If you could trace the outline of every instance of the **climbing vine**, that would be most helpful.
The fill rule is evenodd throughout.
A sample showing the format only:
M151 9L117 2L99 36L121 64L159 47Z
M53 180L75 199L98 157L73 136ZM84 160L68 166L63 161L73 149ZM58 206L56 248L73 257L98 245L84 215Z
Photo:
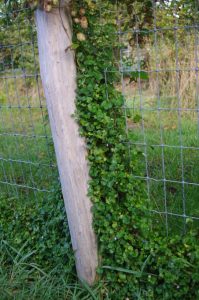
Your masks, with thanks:
M168 239L152 231L148 212L149 204L141 182L133 179L133 172L139 172L139 162L142 155L135 147L130 149L126 145L125 121L123 108L124 100L120 92L116 90L115 85L118 80L114 49L119 47L116 32L116 26L114 20L100 22L100 11L95 1L86 0L84 1L75 1L72 9L73 27L74 32L73 47L76 51L76 57L78 73L77 82L77 116L81 129L81 134L86 138L88 150L88 158L90 166L90 182L89 195L93 203L94 227L98 237L100 256L102 260L98 272L108 284L110 299L124 299L128 297L132 299L180 299L184 296L187 300L197 298L198 292L196 287L199 281L198 268L199 248L195 242L196 234L192 232L187 238L178 236Z

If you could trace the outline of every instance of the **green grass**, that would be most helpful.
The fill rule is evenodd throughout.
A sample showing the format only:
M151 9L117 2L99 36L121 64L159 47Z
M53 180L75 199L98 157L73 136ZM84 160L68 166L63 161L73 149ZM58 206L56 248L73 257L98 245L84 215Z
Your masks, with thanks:
M55 169L50 166L55 163L54 151L53 147L45 103L42 91L39 92L34 82L30 82L25 85L21 78L17 78L14 83L13 79L6 80L9 82L1 82L1 90L0 103L1 107L0 112L0 181L6 183L0 183L1 191L9 196L18 196L23 198L26 196L30 198L35 198L35 192L39 198L40 192L36 193L36 189L43 190L43 189L50 190L53 180L58 177ZM26 186L31 188L22 188ZM39 105L43 106L42 110Z
M143 158L140 162L140 171L143 177L147 177L147 174L151 178L148 182L150 202L153 210L162 211L166 210L171 213L183 215L184 211L187 216L199 217L199 212L198 204L199 186L196 185L199 183L199 147L197 114L192 112L184 112L180 115L177 111L172 111L173 106L170 104L175 102L173 98L169 104L165 99L161 99L161 108L166 107L172 109L167 111L158 111L153 101L147 100L143 102L143 109L138 109L138 97L136 100L128 99L128 106L133 108L128 110L128 124L129 130L128 137L131 143L137 143L137 149L143 153ZM168 222L169 230L172 232L176 230L180 232L183 226L183 217L168 216ZM165 225L165 219L162 215L157 221ZM163 181L164 177L167 181L165 184ZM150 107L152 110L145 110Z
M94 299L99 299L102 287L101 283L91 289L84 283L78 282L75 274L68 273L68 274L59 272L56 268L50 271L46 272L40 268L37 264L31 262L31 257L35 251L22 255L23 247L18 251L14 248L4 241L1 241L0 250L1 254L6 252L10 257L10 261L9 265L5 263L4 255L1 255L0 264L0 296L1 300L9 300L13 299L20 300L24 300L29 299L34 300L49 300L59 299L61 300L66 299L77 300L75 299L83 300Z

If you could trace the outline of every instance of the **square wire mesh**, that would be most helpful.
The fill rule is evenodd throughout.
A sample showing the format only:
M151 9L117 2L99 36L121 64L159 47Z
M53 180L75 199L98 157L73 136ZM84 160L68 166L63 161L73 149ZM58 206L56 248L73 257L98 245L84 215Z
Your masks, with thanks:
M2 5L1 9L0 60L0 161L0 183L1 195L26 199L44 199L47 194L52 191L53 182L58 178L52 139L49 124L47 110L39 72L37 41L35 24L32 12L28 9L23 8L11 12L5 9L7 7Z
M136 173L132 170L135 180L142 180L145 184L146 191L150 202L150 209L155 226L164 229L166 234L185 232L189 228L198 226L199 214L199 137L199 82L198 78L199 64L198 60L199 54L199 31L198 0L191 6L192 10L183 15L184 7L178 1L151 1L151 19L148 23L144 18L144 2L132 1L130 17L125 6L116 1L114 9L101 4L102 25L106 20L105 16L112 13L119 28L117 33L120 45L124 45L120 49L120 54L117 58L118 62L118 74L122 81L115 86L124 96L123 112L126 120L126 134L127 138L125 142L130 152L135 150L143 152L140 162L140 168ZM109 73L114 70L105 70L106 83L109 83ZM189 9L190 2L186 2L184 8Z
M119 43L123 45L119 52L118 61L118 74L122 81L116 84L116 88L121 91L124 97L123 111L126 122L126 144L130 152L136 150L142 153L139 170L134 173L135 180L142 180L145 184L146 190L151 203L150 210L155 223L162 226L166 231L166 235L173 231L184 232L189 224L197 225L199 218L199 141L198 137L199 129L199 85L198 72L199 68L198 1L195 1L195 13L191 14L189 20L179 16L182 9L179 5L180 1L163 1L152 1L151 12L153 22L146 24L142 21L142 13L145 9L144 2L137 7L138 1L132 1L133 8L130 19L125 6L118 3L114 6L105 6L103 0L100 4L102 25L106 20L104 14L108 15L117 22ZM1 193L9 196L39 199L52 190L52 182L58 178L45 100L43 93L39 72L36 32L32 14L26 8L11 12L1 10L0 61L0 181ZM110 70L105 70L105 77L108 84Z

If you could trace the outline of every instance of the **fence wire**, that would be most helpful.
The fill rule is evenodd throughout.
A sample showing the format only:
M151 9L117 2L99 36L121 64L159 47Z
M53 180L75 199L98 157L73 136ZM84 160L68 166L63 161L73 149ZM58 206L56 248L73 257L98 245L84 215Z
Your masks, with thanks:
M11 11L6 9L6 5L1 4L0 17L1 26L0 41L0 142L0 184L1 196L3 196L37 200L41 198L45 198L48 193L52 191L53 182L58 178L50 129L49 126L46 104L42 88L39 71L37 41L35 24L32 12L28 9L24 8Z
M121 5L121 1L110 7L100 1L101 17L101 23L106 21L105 15L117 23L119 44L123 45L118 56L118 75L122 80L115 85L117 89L122 92L124 100L123 111L126 122L126 138L124 142L130 153L136 150L143 154L140 163L140 170L136 173L132 170L135 179L143 182L150 201L150 210L155 224L166 230L166 234L185 231L188 226L198 226L199 214L199 138L199 81L198 77L199 65L199 29L198 0L195 1L195 7L189 8L190 1L184 1L185 6L179 1L152 1L150 22L144 19L146 11L144 2L132 1L130 17L125 5ZM52 192L53 183L58 178L51 135L44 96L39 72L36 30L32 14L28 9L23 8L11 12L1 3L0 16L1 29L0 38L0 183L1 194L10 197L33 199L45 198L48 193ZM110 73L116 71L107 69L105 73L105 78L108 85Z
M140 169L137 174L133 171L134 179L143 181L150 202L149 209L151 211L155 226L164 229L167 236L172 233L186 232L187 228L198 226L199 214L199 141L198 137L199 131L199 82L198 78L199 64L198 60L199 54L199 18L197 1L190 7L191 2L175 1L151 1L150 13L144 10L145 1L142 5L137 1L131 1L130 17L125 6L118 1L113 10L101 3L102 23L107 15L114 15L118 26L118 35L119 43L122 47L118 59L119 63L117 72L121 79L117 86L118 90L122 92L124 98L123 111L126 122L126 144L130 153L136 149L143 154L140 163ZM114 70L105 70L105 77L108 84L110 72ZM147 24L146 15L151 17Z

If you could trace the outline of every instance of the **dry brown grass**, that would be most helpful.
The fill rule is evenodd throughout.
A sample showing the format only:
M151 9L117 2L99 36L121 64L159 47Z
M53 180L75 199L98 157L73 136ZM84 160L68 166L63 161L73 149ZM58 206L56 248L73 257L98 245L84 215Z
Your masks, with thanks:
M162 35L157 41L156 45L150 41L147 46L149 50L148 53L149 59L148 57L147 69L152 72L149 75L149 83L147 91L149 95L157 96L159 94L163 98L170 98L171 102L170 103L171 107L176 107L192 109L197 109L197 92L198 79L196 73L197 61L195 39L194 33L188 33L190 34L181 35L181 38L173 37L173 39L167 39Z

